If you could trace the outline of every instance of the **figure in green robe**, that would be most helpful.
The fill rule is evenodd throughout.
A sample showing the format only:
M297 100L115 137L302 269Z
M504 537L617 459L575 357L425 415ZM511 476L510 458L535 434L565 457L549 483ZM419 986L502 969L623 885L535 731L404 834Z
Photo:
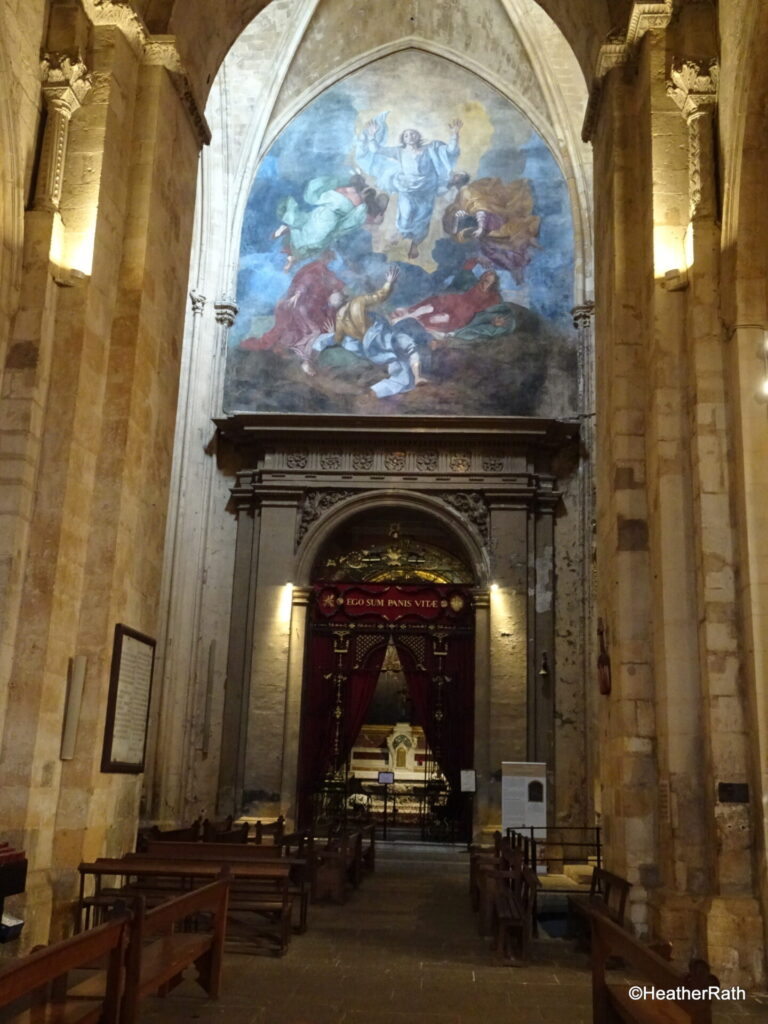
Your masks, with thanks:
M388 196L376 193L359 173L344 177L321 176L310 180L305 187L303 200L311 209L305 210L290 196L282 200L277 211L281 224L274 233L273 238L285 237L288 256L284 270L289 270L296 262L309 258L314 258L327 249L341 236L366 224L380 223L388 201Z

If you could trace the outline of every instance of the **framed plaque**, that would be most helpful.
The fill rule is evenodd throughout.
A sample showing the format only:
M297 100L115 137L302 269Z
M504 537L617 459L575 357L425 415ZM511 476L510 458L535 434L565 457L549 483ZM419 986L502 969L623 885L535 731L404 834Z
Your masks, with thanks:
M105 772L142 773L144 768L149 709L155 650L155 640L126 626L117 623L115 629L107 712L101 770Z

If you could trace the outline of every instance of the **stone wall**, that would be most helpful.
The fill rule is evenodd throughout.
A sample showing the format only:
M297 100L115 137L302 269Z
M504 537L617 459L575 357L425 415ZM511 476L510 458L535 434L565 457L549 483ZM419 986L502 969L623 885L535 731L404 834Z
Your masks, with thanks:
M28 852L27 896L14 905L25 919L24 945L46 941L52 924L54 935L70 929L79 860L107 852L118 853L133 845L141 778L100 773L113 629L118 620L155 636L183 311L199 136L168 70L146 62L142 40L111 24L90 25L78 3L53 4L47 40L31 32L23 38L31 54L15 83L20 110L26 112L25 95L40 98L39 48L49 52L43 88L48 114L34 195L25 222L24 278L3 377L2 422L19 468L18 485L4 489L6 518L2 537L10 539L12 557L4 634L10 654L4 666L3 694L7 693L1 756L8 839ZM69 659L77 653L87 656L85 689L74 760L60 761L59 752ZM21 118L17 166L30 167L36 140Z

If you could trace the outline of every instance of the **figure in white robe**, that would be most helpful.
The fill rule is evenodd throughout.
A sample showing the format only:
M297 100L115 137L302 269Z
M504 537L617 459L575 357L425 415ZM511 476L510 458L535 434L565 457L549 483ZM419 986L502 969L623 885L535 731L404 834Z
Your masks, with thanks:
M437 196L448 189L455 164L460 152L459 135L462 124L458 119L450 123L450 141L425 141L416 129L407 129L401 133L399 146L386 146L386 112L367 123L357 145L356 158L360 168L374 179L383 191L396 193L398 198L396 227L401 237L410 241L409 258L418 257L418 244L427 236Z

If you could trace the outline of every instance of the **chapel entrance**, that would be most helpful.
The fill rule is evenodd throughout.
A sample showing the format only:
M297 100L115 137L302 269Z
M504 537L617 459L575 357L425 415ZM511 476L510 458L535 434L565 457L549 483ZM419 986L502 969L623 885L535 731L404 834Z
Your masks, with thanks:
M339 823L374 821L386 838L456 841L468 839L472 817L471 794L461 791L462 772L472 768L474 743L474 608L471 571L439 531L425 520L372 513L362 517L324 551L318 562L310 601L308 639L304 677L299 775L299 811L301 823L325 830Z

